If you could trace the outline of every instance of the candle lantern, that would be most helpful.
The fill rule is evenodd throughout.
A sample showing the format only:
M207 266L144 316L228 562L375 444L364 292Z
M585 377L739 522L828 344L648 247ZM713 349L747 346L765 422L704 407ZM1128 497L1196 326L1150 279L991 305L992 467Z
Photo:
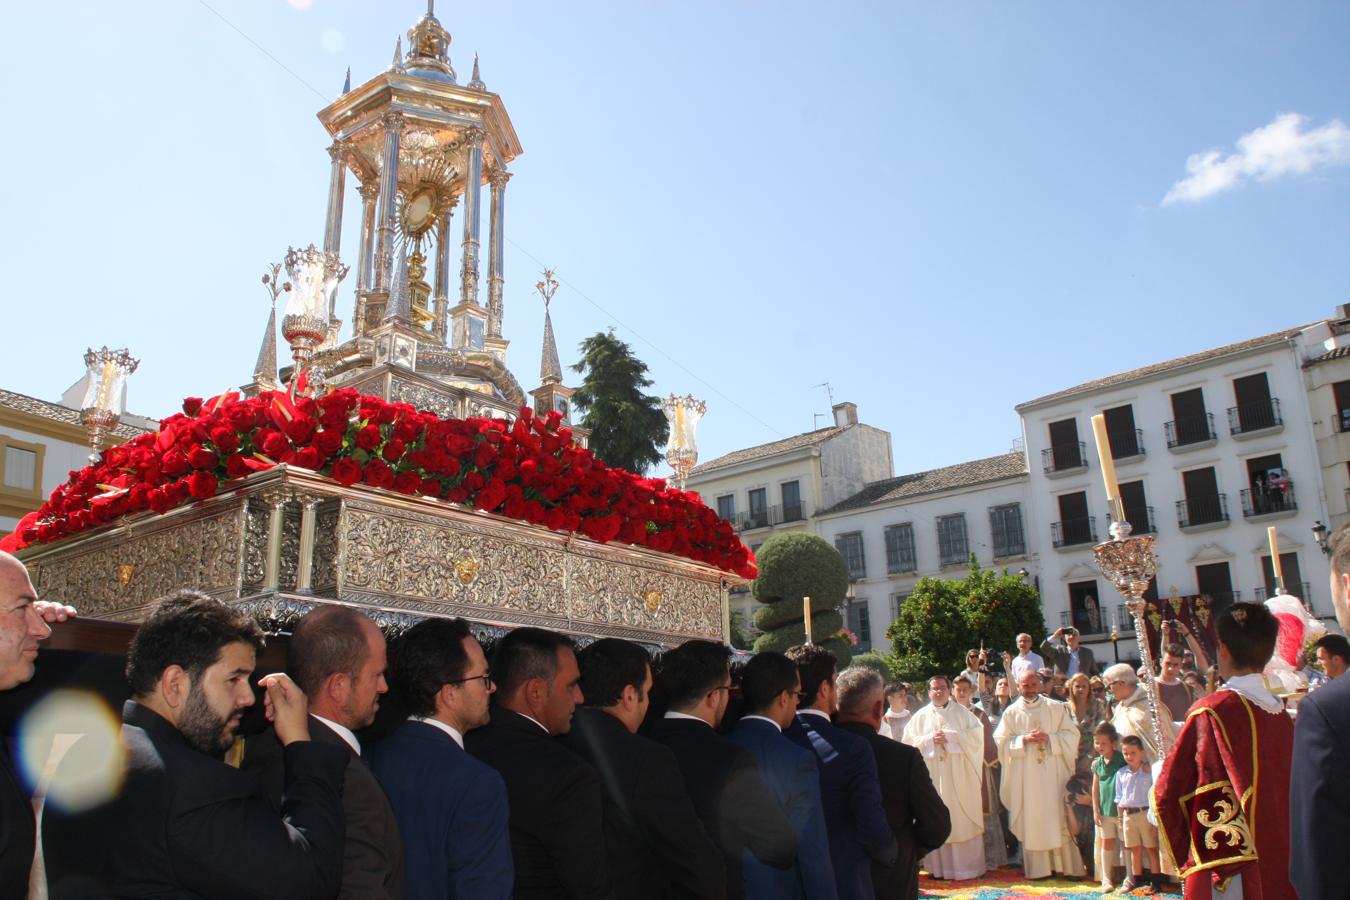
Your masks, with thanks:
M317 371L309 371L314 350L327 338L332 297L348 270L336 253L319 250L312 244L303 250L289 249L284 261L291 285L282 326L282 336L289 343L295 367L291 380L291 390L296 392L303 373L310 390L317 387Z
M98 463L106 437L118 423L125 409L126 378L136 370L140 360L131 358L127 349L111 350L106 346L96 351L89 348L84 357L88 372L88 384L81 406L81 420L88 431L91 448L90 463Z
M666 459L675 473L680 489L684 490L688 475L697 461L696 431L698 423L706 412L706 403L689 395L678 397L672 394L660 403L669 425L669 436L666 451Z

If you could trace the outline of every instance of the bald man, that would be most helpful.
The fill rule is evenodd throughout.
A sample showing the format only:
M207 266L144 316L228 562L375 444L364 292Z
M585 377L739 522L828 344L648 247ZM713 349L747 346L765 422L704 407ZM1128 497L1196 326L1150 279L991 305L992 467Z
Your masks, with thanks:
M51 634L50 621L63 621L75 615L75 609L59 604L40 602L24 565L11 554L0 551L0 691L9 691L30 680L34 674L39 644ZM36 839L34 810L29 797L12 764L7 736L0 735L0 900L27 897Z

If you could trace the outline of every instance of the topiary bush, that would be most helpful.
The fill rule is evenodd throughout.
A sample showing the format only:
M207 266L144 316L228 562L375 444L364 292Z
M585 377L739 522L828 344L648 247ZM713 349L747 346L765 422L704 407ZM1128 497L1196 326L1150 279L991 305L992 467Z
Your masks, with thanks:
M853 657L850 663L850 667L864 667L876 671L882 678L884 682L888 683L900 680L891 658L875 651L867 651Z
M755 652L780 651L805 642L803 597L810 597L813 639L817 643L836 654L840 670L850 664L852 644L840 633L844 622L839 611L848 590L848 574L843 558L835 548L822 538L802 532L793 532L772 537L756 552L759 574L752 587L753 595L762 606L754 612L753 622L763 633L755 642Z

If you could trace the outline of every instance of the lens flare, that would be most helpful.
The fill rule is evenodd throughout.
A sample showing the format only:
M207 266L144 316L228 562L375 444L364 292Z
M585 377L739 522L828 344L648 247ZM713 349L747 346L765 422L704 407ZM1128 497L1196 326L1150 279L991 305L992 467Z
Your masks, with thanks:
M68 812L78 812L94 808L114 798L122 787L125 752L120 740L120 719L101 697L90 692L64 689L52 692L25 715L18 731L21 768L28 785L32 787L35 799Z

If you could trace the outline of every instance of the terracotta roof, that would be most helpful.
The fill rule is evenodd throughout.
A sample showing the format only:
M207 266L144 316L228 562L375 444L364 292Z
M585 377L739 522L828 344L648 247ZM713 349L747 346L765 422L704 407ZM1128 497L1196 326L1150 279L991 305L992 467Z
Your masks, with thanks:
M1019 411L1026 408L1130 382L1157 374L1238 353L1280 343L1298 334L1309 326L1302 325L1182 357L1107 376L1019 404L1014 408Z
M79 411L64 406L6 390L0 389L0 406L43 418L83 428ZM125 439L130 439L142 434L146 430L123 421L114 430L114 434Z
M1028 474L1025 455L1019 451L922 472L905 475L868 484L862 490L825 511L825 515L898 500L984 484Z
M1308 368L1317 364L1343 358L1350 356L1350 346L1342 346L1334 349L1314 358L1307 360L1304 364L1304 368Z
M807 447L818 446L846 429L840 427L831 426L773 442L738 450L697 466L691 470L691 476L697 475L738 464L766 458Z

